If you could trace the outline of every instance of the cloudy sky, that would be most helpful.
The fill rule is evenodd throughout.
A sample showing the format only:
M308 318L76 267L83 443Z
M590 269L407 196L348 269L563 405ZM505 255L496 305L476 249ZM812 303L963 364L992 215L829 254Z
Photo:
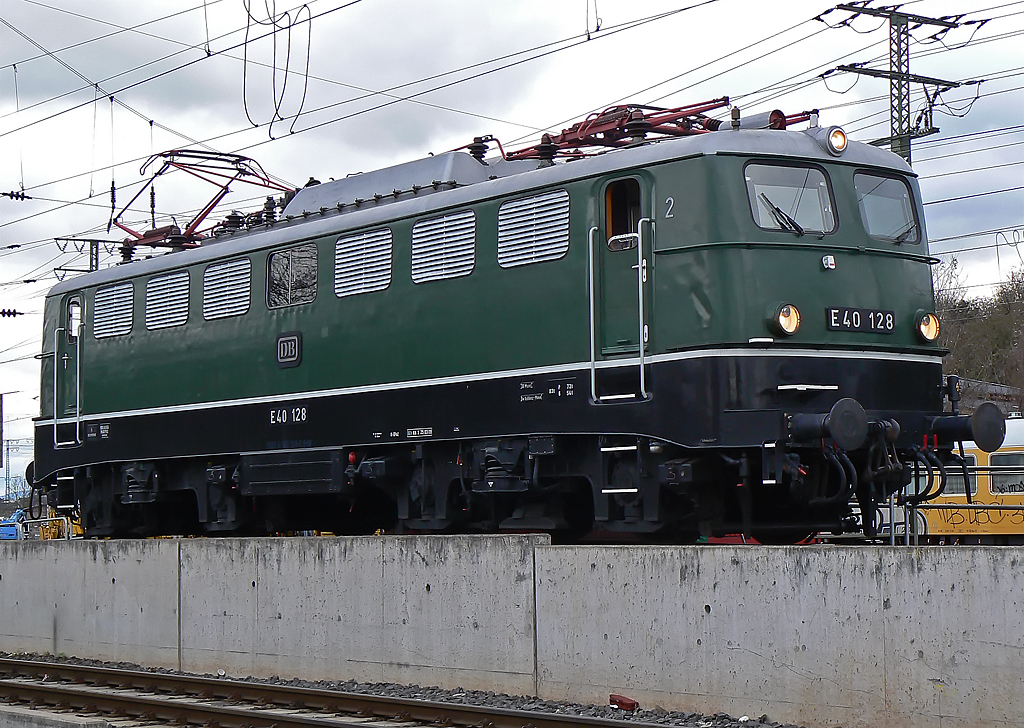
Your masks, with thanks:
M842 124L856 140L869 141L889 135L888 81L839 73L820 76L843 62L888 68L888 30L884 20L835 10L829 2L741 0L312 0L304 5L282 0L92 0L0 0L0 192L24 190L31 200L0 199L0 308L26 312L18 318L0 318L0 392L14 392L4 398L5 437L31 438L31 417L37 414L42 298L55 281L54 267L82 268L88 260L71 245L63 253L53 238L69 236L121 239L108 232L111 177L121 206L139 189L141 165L151 153L176 148L206 148L252 156L274 177L292 185L364 171L461 146L477 135L492 134L512 148L617 102L678 106L727 95L747 114L779 108L788 113L820 107L823 124ZM981 294L1024 262L1018 247L1024 226L1024 3L995 0L915 0L902 9L932 18L967 12L962 21L986 20L933 37L937 27L916 28L911 47L912 73L959 82L985 80L943 93L933 119L942 132L914 143L914 167L921 176L933 252L956 251L964 285ZM158 224L183 220L207 199L210 188L168 175L157 186ZM258 208L262 191L237 185L225 208ZM12 454L13 472L22 473L32 450L27 440ZM124 219L145 226L149 199ZM915 117L925 98L918 84L912 92ZM104 251L102 266L117 259Z

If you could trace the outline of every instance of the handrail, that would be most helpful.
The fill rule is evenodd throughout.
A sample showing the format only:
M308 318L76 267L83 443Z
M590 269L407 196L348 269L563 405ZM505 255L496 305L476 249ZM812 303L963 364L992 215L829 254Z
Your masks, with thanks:
M58 436L58 427L59 423L58 410L59 391L58 386L59 358L57 354L60 334L68 330L62 327L57 327L54 332L54 360L53 391L52 395L54 416L54 425L53 436L55 449L60 449L76 447L82 444L81 435L81 353L80 349L81 335L81 326L75 339L75 396L75 439L71 441L61 442Z
M53 378L53 390L52 394L53 406L53 417L54 421L53 432L54 449L61 447L58 441L58 380L59 360L57 355L59 335L66 330L62 327L57 327L54 332L54 355Z
M841 252L892 257L926 263L933 265L939 263L940 259L928 254L910 252L903 250L889 250L864 246L834 245L822 241L809 243L780 241L722 241L706 242L660 249L652 251L656 255L667 255L690 252L712 248L776 248L785 250L800 249L820 251Z
M654 224L651 218L644 217L639 219L637 227L638 243L637 247L638 253L638 308L639 330L638 344L639 356L639 375L640 395L642 399L647 399L645 376L645 351L647 339L647 328L645 318L645 287L647 279L647 266L644 254L644 238L642 233L644 222L650 223L653 239L653 228Z
M592 226L588 234L588 261L590 324L590 360L591 382L591 402L598 402L596 391L596 355L595 286L594 253L595 234L599 230L597 226Z

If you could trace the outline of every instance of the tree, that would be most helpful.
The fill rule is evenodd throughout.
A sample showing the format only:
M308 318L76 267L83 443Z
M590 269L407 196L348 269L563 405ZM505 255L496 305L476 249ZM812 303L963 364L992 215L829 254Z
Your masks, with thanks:
M950 261L936 265L932 272L936 296L936 310L942 322L939 342L951 351L944 359L943 369L948 374L957 374L962 378L1007 385L1024 390L1024 270L1016 270L988 297L967 298L957 259L953 257ZM1018 409L1024 402L1017 401Z

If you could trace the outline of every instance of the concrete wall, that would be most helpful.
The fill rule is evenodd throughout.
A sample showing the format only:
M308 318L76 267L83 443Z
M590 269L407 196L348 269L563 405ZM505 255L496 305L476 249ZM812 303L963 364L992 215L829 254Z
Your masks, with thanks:
M407 682L492 690L602 703L612 691L639 699L643 706L750 715L815 726L998 726L1024 723L1024 549L972 547L918 549L870 547L552 547L546 537L507 537L375 537L307 539L219 539L82 542L0 542L0 650L49 652L205 672Z
M143 541L125 540L79 542L57 541L0 541L0 649L7 651L27 651L86 656L111 661L126 660L176 668L178 647L178 543L164 540Z
M538 686L544 698L605 701L609 692L625 693L645 705L708 712L720 711L823 726L991 726L1024 723L1024 574L1019 568L1021 550L975 547L916 549L869 547L696 548L542 547L537 551Z
M536 545L550 543L546 537L419 537L227 540L211 539L182 542L181 669L210 673L220 668L231 674L301 676L313 679L339 679L437 684L528 693L535 691L533 551Z
M0 651L48 652L204 672L223 670L228 674L425 683L532 694L536 689L534 583L534 547L550 543L545 536L407 537L143 540L72 542L0 542Z

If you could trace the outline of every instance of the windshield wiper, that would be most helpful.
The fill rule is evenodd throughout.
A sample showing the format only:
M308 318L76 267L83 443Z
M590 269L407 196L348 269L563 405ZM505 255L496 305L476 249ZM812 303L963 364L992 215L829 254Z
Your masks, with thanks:
M799 237L805 234L804 229L789 215L776 205L762 192L758 195L761 200L768 208L776 222L782 228L793 232Z
M906 228L893 239L894 244L900 245L907 241L911 234L916 233L916 225L914 222L910 222Z

